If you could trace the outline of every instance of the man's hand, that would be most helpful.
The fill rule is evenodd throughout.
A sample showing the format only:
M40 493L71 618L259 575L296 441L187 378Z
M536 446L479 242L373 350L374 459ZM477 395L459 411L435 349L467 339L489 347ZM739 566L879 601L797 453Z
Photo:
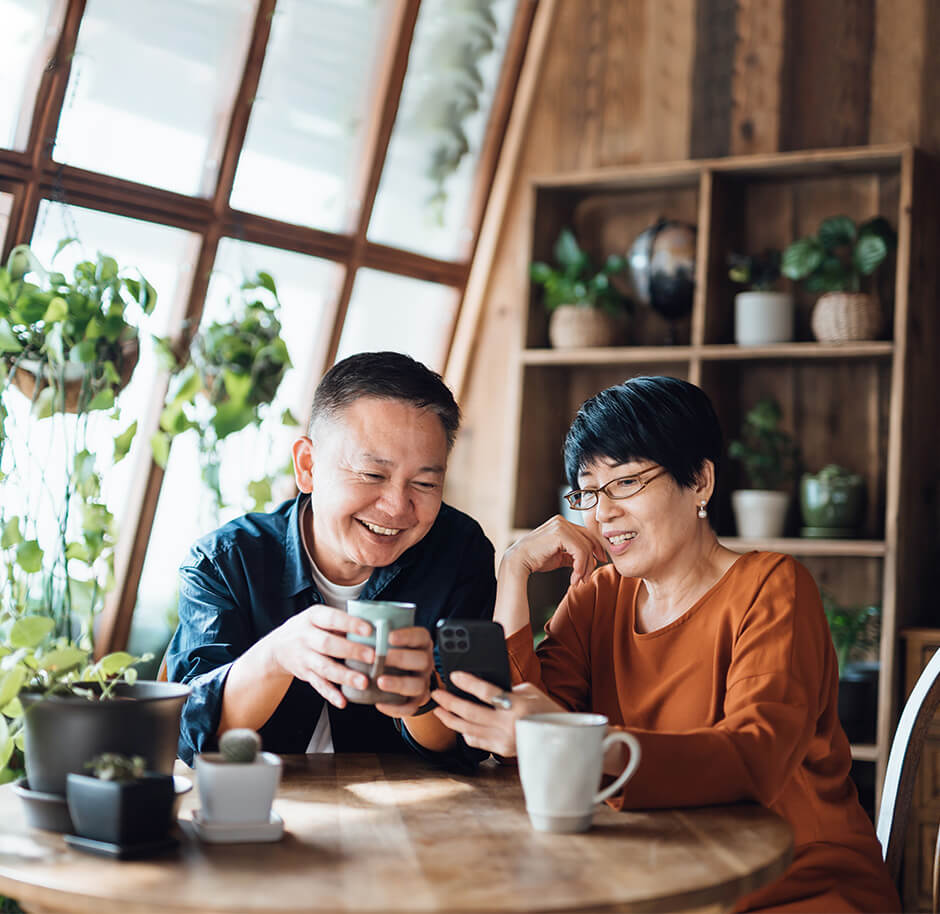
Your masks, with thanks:
M377 703L376 708L382 713L392 717L406 718L412 716L416 710L430 699L430 678L433 667L433 645L429 632L421 626L393 630L389 635L389 648L385 666L408 671L407 675L380 674L377 683L378 687L384 691L407 696L410 700L405 704L396 705Z
M309 683L325 699L338 708L346 707L347 701L339 688L345 684L357 689L368 688L368 676L344 666L344 659L355 659L369 665L374 661L374 647L348 640L345 634L349 633L367 637L373 632L370 622L322 604L315 604L292 617L264 638L271 661L283 672Z

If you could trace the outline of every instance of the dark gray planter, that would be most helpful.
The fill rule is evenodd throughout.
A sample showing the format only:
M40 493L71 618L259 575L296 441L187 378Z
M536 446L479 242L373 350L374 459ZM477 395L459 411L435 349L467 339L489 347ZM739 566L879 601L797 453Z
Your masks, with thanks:
M176 683L139 681L133 685L122 683L116 686L113 698L100 701L69 695L58 695L44 698L38 694L25 692L20 695L25 710L25 765L28 782L32 790L65 796L66 778L70 772L86 774L85 763L104 752L143 756L147 770L169 775L172 771L177 752L182 707L190 690L188 686Z
M75 833L86 838L115 844L128 845L156 842L166 838L173 823L173 811L175 796L173 776L148 772L139 779L125 782L101 780L92 776L70 773L67 777L67 802Z
M850 742L858 744L870 744L875 742L876 732L877 700L879 669L878 664L849 664L842 673L839 680L838 707L839 718Z

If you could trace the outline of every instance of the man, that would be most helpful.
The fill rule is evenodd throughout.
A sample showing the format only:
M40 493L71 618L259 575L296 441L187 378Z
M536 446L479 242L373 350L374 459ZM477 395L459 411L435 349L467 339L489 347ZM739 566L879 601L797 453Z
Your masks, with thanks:
M491 618L495 597L494 550L476 521L441 502L446 466L459 424L459 408L440 376L403 354L383 352L354 355L338 363L325 375L316 392L307 435L293 443L293 466L300 495L268 514L246 514L196 542L180 571L180 623L166 656L169 679L193 686L182 715L179 756L190 765L195 753L213 748L220 733L237 726L257 729L267 750L283 753L334 751L401 751L407 743L420 754L445 761L475 761L480 757L427 711L434 663L431 632L439 618ZM408 697L405 705L350 705L341 692L342 684L365 688L366 676L343 665L348 657L371 663L374 649L346 639L346 633L371 634L371 624L345 614L345 601L359 598L414 602L416 626L391 633L387 664L409 674L379 677L379 688Z

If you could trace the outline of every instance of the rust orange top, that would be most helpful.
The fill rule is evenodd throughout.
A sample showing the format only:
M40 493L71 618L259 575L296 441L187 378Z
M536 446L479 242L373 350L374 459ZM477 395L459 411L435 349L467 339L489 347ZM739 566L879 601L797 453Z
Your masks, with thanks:
M805 911L901 911L900 901L883 862L873 825L861 807L850 776L850 746L837 717L838 665L817 587L808 571L791 557L766 551L744 554L707 593L674 622L654 632L638 633L634 623L639 579L621 577L611 564L600 568L587 581L571 589L546 627L547 636L535 653L529 626L507 639L514 680L532 682L571 710L589 710L607 715L612 726L629 729L642 743L642 761L635 775L612 802L618 808L686 807L754 800L774 810L794 827L794 863L776 883L743 899L737 910L767 909L776 906Z

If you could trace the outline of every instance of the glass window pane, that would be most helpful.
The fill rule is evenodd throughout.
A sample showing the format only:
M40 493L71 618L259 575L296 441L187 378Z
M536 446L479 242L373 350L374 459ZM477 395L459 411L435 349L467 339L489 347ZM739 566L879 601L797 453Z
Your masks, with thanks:
M13 202L13 195L5 193L0 193L0 247L2 247L5 238Z
M337 361L356 352L387 350L404 352L439 372L443 370L447 343L456 312L457 294L453 288L428 282L362 268L357 273L337 355Z
M40 205L36 230L31 245L40 261L48 268L52 262L58 240L75 236L80 242L67 246L54 260L55 269L68 275L79 260L94 258L99 251L111 255L130 273L138 268L157 290L157 303L152 315L140 317L140 358L131 380L118 399L122 414L119 422L106 421L101 413L94 414L96 425L89 450L110 454L113 437L133 422L143 420L160 369L150 341L152 335L164 336L169 333L172 313L178 312L181 299L188 293L199 242L198 236L183 230L91 210L44 201ZM108 471L104 479L105 500L120 529L131 483L131 475L140 448L149 449L149 443L141 433L135 437L129 455Z
M223 238L210 284L201 326L227 318L226 298L242 279L264 269L274 278L282 307L279 316L293 367L288 370L260 429L250 426L225 438L220 445L220 486L226 507L217 510L211 491L203 484L200 474L200 459L195 432L189 431L173 440L142 575L130 642L133 649L143 649L156 632L168 633L167 613L175 614L177 599L177 570L192 543L203 534L252 508L248 483L286 468L290 457L290 444L304 429L305 389L311 382L311 360L321 329L324 305L342 278L340 266L317 258ZM275 502L291 495L289 476L273 480ZM297 428L281 424L281 414L288 407L301 424Z
M487 0L483 2L454 4L451 0L422 0L400 105L368 231L370 240L444 259L456 259L471 238L465 221L477 163L516 5L515 0Z
M356 201L349 199L357 167L357 155L374 79L372 65L381 58L379 43L388 40L382 25L393 4L377 4L372 0L278 0L257 95L254 100L249 127L236 174L231 200L232 207L293 223L335 231L344 229L355 216Z
M158 3L128 3L124 0L88 0L80 29L54 153L56 161L187 194L208 194L213 187L228 117L238 85L254 17L255 0L162 0Z
M65 0L0 0L0 32L3 36L3 48L0 54L0 110L0 146L20 150L26 148L37 89L47 62L53 55L67 4Z

